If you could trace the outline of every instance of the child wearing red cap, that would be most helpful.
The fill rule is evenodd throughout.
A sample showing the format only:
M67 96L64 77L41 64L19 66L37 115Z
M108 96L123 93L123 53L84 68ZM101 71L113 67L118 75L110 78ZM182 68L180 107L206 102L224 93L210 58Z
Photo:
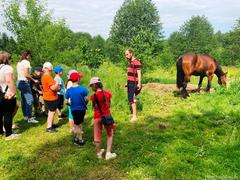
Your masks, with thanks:
M97 77L93 77L90 81L89 85L95 93L95 94L90 97L91 100L93 104L94 112L94 140L96 147L98 159L102 159L102 154L104 153L104 149L101 149L101 137L103 126L102 122L102 118L103 116L107 116L111 114L110 112L111 98L112 97L111 93L107 90L103 90L103 86L100 79ZM112 159L116 157L116 153L111 153L112 144L113 140L113 134L115 126L116 125L113 124L109 125L104 125L105 128L107 133L107 149L105 157L106 160ZM98 99L96 101L95 97L96 98ZM98 109L101 108L101 110Z
M74 139L74 144L79 145L81 146L85 144L85 142L82 138L82 125L84 121L85 114L86 114L88 98L87 96L89 92L88 91L84 86L81 86L78 84L81 77L82 78L84 76L76 72L75 72L70 75L70 79L73 83L72 87L71 87L68 89L67 89L65 97L66 99L66 103L70 102L71 111L73 116L74 124L73 128L73 132L76 136Z

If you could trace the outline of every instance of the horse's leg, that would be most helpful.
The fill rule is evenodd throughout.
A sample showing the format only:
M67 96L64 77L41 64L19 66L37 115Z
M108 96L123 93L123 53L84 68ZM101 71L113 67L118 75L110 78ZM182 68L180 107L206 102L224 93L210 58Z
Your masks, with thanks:
M209 74L208 77L208 82L206 91L209 92L210 92L211 86L211 82L213 78L214 74Z
M202 85L202 83L204 76L201 75L199 80L197 92L198 91L199 93Z
M186 89L187 87L187 83L190 82L190 76L189 75L185 75L184 81L183 84L183 96L185 99L188 95L189 97L189 95Z

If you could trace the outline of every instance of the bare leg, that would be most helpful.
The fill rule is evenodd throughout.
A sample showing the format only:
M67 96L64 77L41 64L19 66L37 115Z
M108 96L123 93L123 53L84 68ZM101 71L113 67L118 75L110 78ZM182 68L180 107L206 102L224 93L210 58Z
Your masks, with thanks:
M95 142L97 154L98 153L102 152L101 151L101 142Z
M137 118L137 107L136 102L135 102L131 104L132 110L132 117L131 122L135 122Z
M58 116L59 118L62 114L60 109L57 109Z
M113 134L111 137L107 137L107 152L111 152L112 145L113 139Z
M51 128L54 120L55 111L48 111L48 115L47 124L47 128Z
M82 125L77 126L79 125L74 125L74 132L76 136L79 140L82 140Z

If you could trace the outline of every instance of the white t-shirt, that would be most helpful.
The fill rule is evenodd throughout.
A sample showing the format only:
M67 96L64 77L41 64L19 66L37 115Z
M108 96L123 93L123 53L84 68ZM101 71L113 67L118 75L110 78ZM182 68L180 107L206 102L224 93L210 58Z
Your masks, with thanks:
M3 93L5 90L7 85L5 75L9 73L12 73L13 75L13 68L9 65L5 65L1 64L0 67L0 85L2 89ZM12 93L8 87L6 94L7 96L10 92L11 95Z
M18 80L24 80L24 81L28 79L24 76L24 69L29 68L29 73L31 70L30 62L27 60L23 60L17 63L17 68Z

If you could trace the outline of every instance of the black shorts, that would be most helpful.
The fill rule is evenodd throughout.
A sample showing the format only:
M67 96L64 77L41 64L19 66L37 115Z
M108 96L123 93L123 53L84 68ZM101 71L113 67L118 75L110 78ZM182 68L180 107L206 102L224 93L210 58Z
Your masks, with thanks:
M58 95L58 104L57 109L59 109L59 110L63 109L64 101L64 95Z
M135 101L135 93L136 87L135 83L129 83L127 84L128 94L128 100L130 104L134 103Z
M50 101L45 101L47 100L44 101L46 106L47 106L48 110L53 112L56 111L58 104L58 100Z
M76 111L72 111L73 118L74 122L75 125L79 125L83 123L84 122L84 118L86 113L86 110L74 110Z

